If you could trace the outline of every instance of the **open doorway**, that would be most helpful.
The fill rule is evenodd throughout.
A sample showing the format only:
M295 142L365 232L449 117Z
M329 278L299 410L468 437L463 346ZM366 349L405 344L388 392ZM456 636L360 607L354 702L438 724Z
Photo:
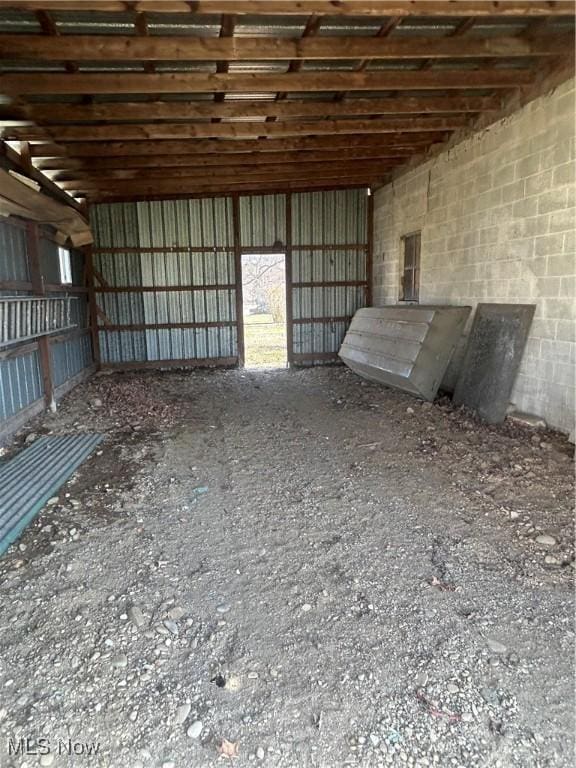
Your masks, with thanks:
M287 363L286 304L286 281L285 254L281 253L265 254L247 253L242 255L243 319L244 327L245 361L246 367L285 367Z

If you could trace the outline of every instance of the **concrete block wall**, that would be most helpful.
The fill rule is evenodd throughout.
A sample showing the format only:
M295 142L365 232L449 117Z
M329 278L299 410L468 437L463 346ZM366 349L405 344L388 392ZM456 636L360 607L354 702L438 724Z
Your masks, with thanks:
M515 408L542 416L550 425L568 432L574 428L575 408L576 326L575 184L575 82L573 78L518 111L405 174L375 193L373 294L375 306L398 302L399 296L402 235L422 231L421 254L420 303L475 304L479 302L536 303L535 317L512 397Z

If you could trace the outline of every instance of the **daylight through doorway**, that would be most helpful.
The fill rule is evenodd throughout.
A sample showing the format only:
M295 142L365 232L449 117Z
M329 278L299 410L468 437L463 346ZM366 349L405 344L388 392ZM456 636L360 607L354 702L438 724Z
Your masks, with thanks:
M285 253L265 254L250 254L242 254L243 317L245 352L245 367L285 367L287 363L286 303L286 282Z

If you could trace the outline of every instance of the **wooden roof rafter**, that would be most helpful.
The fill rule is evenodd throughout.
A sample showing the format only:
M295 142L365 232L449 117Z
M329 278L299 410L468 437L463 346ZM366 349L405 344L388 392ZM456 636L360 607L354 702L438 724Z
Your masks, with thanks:
M573 5L565 0L478 2L474 0L293 0L86 0L82 2L10 0L0 5L0 61L0 91L13 100L0 108L4 139L22 142L31 160L68 190L93 199L131 194L140 183L140 194L188 194L200 189L252 185L268 189L279 183L317 186L320 177L327 183L379 183L407 160L484 121L496 118L517 93L534 93L543 72L554 71L573 55ZM1 11L9 6L40 21L43 34L3 34ZM115 14L127 32L109 34L97 11ZM179 13L166 27L158 21ZM73 14L83 10L81 24Z

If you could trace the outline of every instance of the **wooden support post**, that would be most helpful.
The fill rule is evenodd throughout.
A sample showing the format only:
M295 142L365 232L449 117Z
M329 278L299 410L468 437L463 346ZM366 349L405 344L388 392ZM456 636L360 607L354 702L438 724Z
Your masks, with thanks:
M95 361L98 371L101 366L101 359L99 339L98 320L98 308L96 302L94 278L93 251L92 246L87 246L85 250L86 268L86 286L88 289L89 313L89 317L94 363Z
M28 260L33 293L37 296L46 296L44 281L41 271L39 253L39 232L37 223L31 221L26 224L26 239ZM37 341L46 404L52 411L56 411L56 403L54 395L54 390L49 336L40 336Z
M239 198L238 195L233 195L232 200L233 226L233 236L235 271L235 283L237 343L238 366L243 368L245 361L244 327L243 314L243 298L242 275L242 256L240 222Z
M373 300L373 254L374 232L374 196L371 189L367 202L367 240L366 263L366 278L367 282L366 293L366 306L372 306Z
M293 279L292 274L292 197L291 193L286 193L286 252L285 256L286 262L285 270L286 274L285 278L286 282L286 323L287 345L287 358L289 366L293 365L294 358L293 349L293 309L292 286Z

